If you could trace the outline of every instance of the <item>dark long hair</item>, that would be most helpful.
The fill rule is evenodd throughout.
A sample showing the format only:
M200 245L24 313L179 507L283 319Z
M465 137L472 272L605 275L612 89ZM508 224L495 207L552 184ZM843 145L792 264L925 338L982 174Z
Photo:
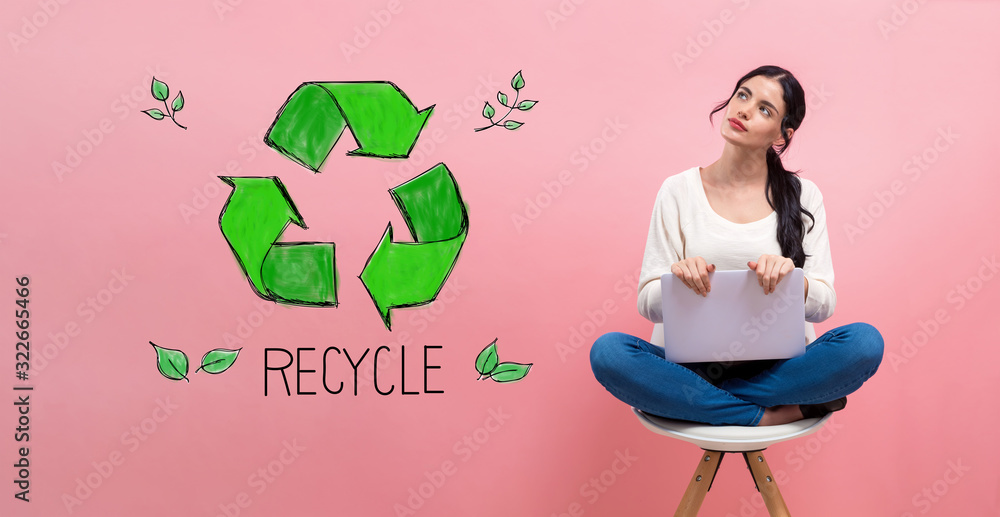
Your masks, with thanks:
M796 267L803 267L806 257L802 243L805 234L803 213L813 221L809 231L814 227L815 219L809 211L802 207L800 201L801 183L797 175L800 171L786 171L779 157L791 143L791 138L787 136L787 129L797 130L805 116L806 108L804 92L799 82L789 71L777 66L765 65L752 70L738 80L729 99L717 105L709 115L710 123L714 114L726 107L741 85L747 80L755 76L760 75L776 80L782 87L786 112L781 121L780 131L785 142L776 149L772 145L766 152L766 161L768 170L765 190L768 203L776 213L778 218L777 237L783 256L791 258Z

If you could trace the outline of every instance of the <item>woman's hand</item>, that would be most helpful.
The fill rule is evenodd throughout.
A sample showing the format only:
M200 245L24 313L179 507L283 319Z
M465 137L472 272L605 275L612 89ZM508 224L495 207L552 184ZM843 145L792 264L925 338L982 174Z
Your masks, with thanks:
M792 259L776 255L771 255L765 254L760 256L757 262L751 261L747 263L748 267L756 271L759 285L763 288L765 295L769 294L774 291L777 285L785 275L792 271L795 267Z
M688 288L692 289L695 293L705 297L711 289L708 278L708 273L715 271L715 264L707 265L705 260L701 256L688 258L672 264L670 270L673 274L681 279Z

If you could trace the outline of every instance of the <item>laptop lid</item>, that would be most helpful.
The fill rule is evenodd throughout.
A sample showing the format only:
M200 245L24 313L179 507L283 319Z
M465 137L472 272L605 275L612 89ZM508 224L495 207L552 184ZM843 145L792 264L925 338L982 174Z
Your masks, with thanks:
M664 350L666 359L678 363L701 362L720 362L787 358L803 355L805 351L804 302L803 269L795 268L780 281L773 293L765 295L754 270L716 271L708 274L712 291L706 297L700 296L685 285L681 279L670 273L661 276Z

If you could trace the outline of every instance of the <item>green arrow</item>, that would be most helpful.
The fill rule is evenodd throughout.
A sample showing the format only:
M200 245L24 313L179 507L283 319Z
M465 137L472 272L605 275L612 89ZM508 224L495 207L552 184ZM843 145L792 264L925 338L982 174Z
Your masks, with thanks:
M222 181L232 186L233 190L220 214L219 225L240 266L257 295L264 299L290 304L312 306L337 306L337 276L335 264L335 245L331 243L277 243L290 221L307 230L302 217L278 177L219 177Z
M387 328L391 330L391 308L423 305L434 301L452 270L467 236L469 221L466 206L462 200L456 180L444 164L440 163L413 179L390 190L415 242L392 242L393 232L391 223L363 269L360 278L371 296Z
M353 156L364 156L390 158L404 158L408 156L433 109L433 105L418 112L415 106L397 86L390 82L305 82L295 90L280 109L265 138L265 143L282 154L315 172L319 170L345 129L349 128L360 147L346 154Z

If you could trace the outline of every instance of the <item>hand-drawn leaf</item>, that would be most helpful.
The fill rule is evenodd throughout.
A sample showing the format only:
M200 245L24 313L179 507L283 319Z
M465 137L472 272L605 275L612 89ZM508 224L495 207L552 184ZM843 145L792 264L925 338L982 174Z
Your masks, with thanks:
M228 349L219 348L210 351L204 355L201 361L201 365L195 373L201 370L211 374L217 374L226 371L235 361L241 349L232 350Z
M183 351L161 347L150 341L156 352L157 356L157 365L158 369L163 376L172 380L179 380L183 379L188 382L186 375L188 371L188 359Z
M507 96L503 93L502 92L498 92L498 99L501 104L505 106L506 106L507 100L508 100Z
M161 110L157 109L151 109L147 110L144 110L141 112L145 113L154 119L159 120L164 119L165 115Z
M184 99L181 91L178 91L178 95L175 98L172 103L172 108L174 112L179 111L183 108L184 104Z
M496 350L496 345L497 339L494 339L492 343L491 343L480 352L476 360L475 368L481 375L480 379L485 375L489 375L497 367L498 361L498 356Z
M510 130L514 130L523 125L523 124L524 123L511 120L509 120L504 122L504 127Z
M512 87L516 90L518 90L524 86L524 81L520 70L514 77L511 82Z
M494 116L495 112L494 108L488 103L490 102L486 102L483 111L483 115L485 118L490 119Z
M509 362L504 362L498 364L489 377L498 382L514 382L523 379L528 373L533 363L524 364Z
M156 100L165 101L167 98L169 93L169 89L166 83L160 81L153 77L151 88L152 95Z
M517 107L520 111L525 111L529 110L538 102L533 100L524 100L519 103Z

